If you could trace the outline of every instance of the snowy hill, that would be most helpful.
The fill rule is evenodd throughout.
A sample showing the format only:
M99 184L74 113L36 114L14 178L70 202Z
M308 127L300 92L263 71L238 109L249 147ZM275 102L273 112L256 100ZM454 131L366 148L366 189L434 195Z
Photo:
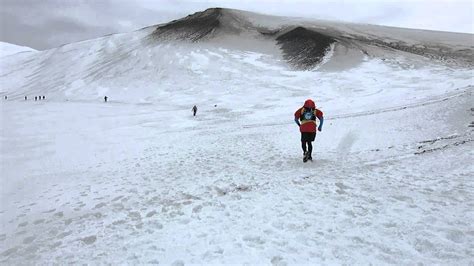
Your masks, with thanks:
M2 58L0 62L0 94L9 98L1 101L1 135L0 262L7 264L52 263L174 264L203 263L274 264L468 264L473 258L471 221L474 203L473 128L473 58L472 35L268 16L230 9L209 9L178 20L128 33L112 35L33 53L21 53ZM317 133L313 162L302 164L299 132L292 115L307 98L313 98L325 115L324 131ZM195 103L198 108L197 117L192 117L191 108ZM43 95L47 100L34 101L34 97Z
M19 53L26 52L32 52L36 51L36 50L29 47L21 46L16 45L4 42L0 42L0 57L3 57Z

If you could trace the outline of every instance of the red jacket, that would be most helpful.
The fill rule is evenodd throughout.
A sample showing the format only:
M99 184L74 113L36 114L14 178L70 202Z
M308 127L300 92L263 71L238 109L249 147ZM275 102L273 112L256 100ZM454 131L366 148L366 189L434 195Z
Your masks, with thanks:
M298 109L295 113L295 119L299 120L301 125L300 126L300 132L303 132L316 133L317 124L316 119L317 117L320 121L323 117L323 112L316 108L314 102L310 100L307 100L304 105L304 106ZM307 114L306 117L303 117L303 112L304 114L305 107L313 110L312 112Z

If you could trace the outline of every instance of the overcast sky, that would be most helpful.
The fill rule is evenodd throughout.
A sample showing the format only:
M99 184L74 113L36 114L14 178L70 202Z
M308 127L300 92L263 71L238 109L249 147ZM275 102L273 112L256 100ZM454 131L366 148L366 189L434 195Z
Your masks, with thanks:
M468 0L336 0L240 0L215 1L195 0L182 1L176 0L20 0L0 0L0 40L41 50L56 47L62 44L98 37L111 33L126 32L147 26L167 22L210 7L226 7L258 12L267 14L325 19L413 28L474 33L473 19L474 1Z

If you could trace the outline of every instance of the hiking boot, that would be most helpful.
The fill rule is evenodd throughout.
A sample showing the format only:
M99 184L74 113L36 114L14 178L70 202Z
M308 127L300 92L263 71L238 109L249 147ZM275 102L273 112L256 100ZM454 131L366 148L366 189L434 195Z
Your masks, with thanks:
M309 154L306 152L304 152L303 162L307 162L309 157Z

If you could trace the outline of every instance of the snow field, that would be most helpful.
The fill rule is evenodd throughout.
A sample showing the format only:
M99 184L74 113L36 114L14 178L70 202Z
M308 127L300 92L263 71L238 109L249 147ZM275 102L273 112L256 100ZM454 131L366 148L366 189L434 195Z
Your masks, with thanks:
M191 263L284 264L468 264L472 262L474 237L471 222L473 215L472 116L473 88L472 71L437 65L424 59L392 56L383 60L366 57L356 67L338 72L325 71L290 72L283 62L271 54L219 48L208 45L144 45L146 31L72 44L34 55L24 53L1 60L0 83L9 100L1 102L1 127L0 262L5 264L46 263L119 263L124 264L161 263L178 265ZM293 113L308 98L312 98L325 114L325 124L314 145L314 162L302 164L298 129L293 122ZM47 95L47 101L22 101L25 95ZM198 107L197 117L192 117L191 108L196 103ZM103 95L109 96L109 103L102 103Z
M467 163L472 155L472 133L467 126L472 115L467 108L472 101L472 87L460 96L436 103L389 112L333 119L328 114L324 131L318 134L315 144L315 162L306 164L301 163L298 130L293 124L246 127L246 115L223 108L201 108L194 119L190 110L162 111L155 105L108 103L56 102L9 102L2 104L2 157L3 173L12 178L2 179L2 259L3 263L67 261L71 262L158 263L320 263L324 264L376 262L381 263L467 263L472 257L470 219L472 215L472 165ZM452 105L460 108L445 112L442 124L438 115ZM415 155L422 150L447 146L441 150ZM421 128L411 131L409 125L419 124ZM267 114L265 106L256 114ZM395 123L376 123L388 120L399 121ZM456 146L462 140L470 142Z

